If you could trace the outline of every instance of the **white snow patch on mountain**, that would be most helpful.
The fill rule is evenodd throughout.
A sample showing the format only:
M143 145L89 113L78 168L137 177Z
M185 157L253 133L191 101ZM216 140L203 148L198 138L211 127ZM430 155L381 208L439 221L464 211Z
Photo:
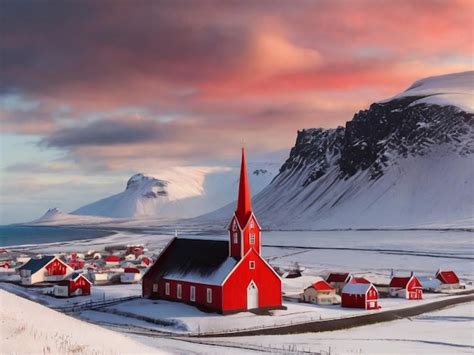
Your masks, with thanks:
M176 167L163 171L146 174L139 173L131 177L128 182L125 190L115 195L100 200L82 207L71 213L75 215L101 216L116 218L137 218L152 217L168 219L193 217L216 209L236 199L239 167ZM258 193L275 177L279 167L278 163L249 163L249 169L251 189L254 194Z
M474 112L474 70L466 72L436 76L418 80L405 91L391 99L412 96L426 96L421 99L414 102L412 105L420 103L434 104L442 106L449 105L456 106L467 112Z

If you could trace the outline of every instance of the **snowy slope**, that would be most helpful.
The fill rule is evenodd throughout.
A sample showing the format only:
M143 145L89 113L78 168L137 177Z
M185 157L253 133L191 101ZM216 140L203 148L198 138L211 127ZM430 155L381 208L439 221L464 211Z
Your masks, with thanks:
M153 217L164 218L184 218L193 217L216 209L236 199L238 172L238 166L234 167L181 167L171 168L166 171L145 175L140 173L133 176L128 180L125 190L117 194L82 207L71 213L75 215L101 216L119 218ZM253 194L259 193L275 176L278 170L279 164L275 163L254 163L249 166Z
M46 211L44 215L37 219L33 221L29 222L29 224L42 225L61 225L90 224L99 224L112 221L111 219L102 217L87 216L73 215L65 213L61 211L57 208L51 208Z
M47 308L34 302L24 299L0 289L0 313L2 321L0 328L1 337L0 348L2 353L15 354L125 354L134 354L138 353L147 354L152 354L166 353L161 350L145 346L133 340L126 336L74 318Z
M345 126L334 129L311 129L299 131L296 143L275 180L252 200L258 217L264 227L275 229L327 229L350 228L403 228L424 227L437 228L474 226L474 115L463 110L468 101L463 98L472 97L474 84L473 72L469 72L425 79L417 82L403 93L389 100L373 104L366 110L358 112ZM201 218L226 221L234 206L230 205Z

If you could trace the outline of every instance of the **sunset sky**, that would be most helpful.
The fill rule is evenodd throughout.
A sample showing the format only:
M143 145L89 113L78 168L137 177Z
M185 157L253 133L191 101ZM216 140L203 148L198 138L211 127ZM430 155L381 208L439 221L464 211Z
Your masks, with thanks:
M131 174L140 171L158 171L170 166L227 164L238 157L243 139L251 157L289 149L294 143L297 129L343 125L357 111L406 89L413 81L428 76L473 70L473 31L474 1L397 1L297 1L33 1L3 0L0 4L0 124L1 130L0 223L24 221L38 217L50 206L69 211L84 204L120 191Z

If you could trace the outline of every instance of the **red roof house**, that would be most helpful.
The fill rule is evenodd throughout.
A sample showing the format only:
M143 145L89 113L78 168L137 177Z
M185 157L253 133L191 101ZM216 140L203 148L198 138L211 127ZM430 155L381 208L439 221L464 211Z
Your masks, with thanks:
M142 292L144 297L184 302L205 309L225 314L254 309L275 309L282 308L282 292L281 279L269 264L261 257L261 229L252 210L249 185L247 175L245 153L243 149L237 207L229 225L229 239L225 240L173 238L144 276L142 282Z
M112 266L119 265L121 260L120 256L112 255L108 255L107 257L106 255L105 261L107 266Z
M332 272L334 273L330 273L326 279L326 283L327 282L336 289L336 292L340 293L342 289L345 285L347 283L352 279L352 276L348 273L337 273Z
M342 290L341 299L341 306L344 307L353 308L376 309L380 308L378 305L378 292L374 285L366 280L362 278L357 278L361 280L355 280L355 277L351 282L347 283Z
M336 293L336 289L327 282L322 279L317 281L310 286L306 288L301 296L302 300L306 302L314 303L319 304L340 304L340 297Z
M453 285L459 285L460 282L458 277L454 271L444 271L438 270L435 276L438 279L444 284Z
M67 279L63 280L59 284L54 286L53 291L54 295L58 297L67 297L83 295L90 295L92 283L82 274L75 272L67 277Z
M420 282L414 275L409 277L393 277L390 283L389 288L389 292L390 296L395 297L400 297L412 300L421 299L423 298L422 284Z

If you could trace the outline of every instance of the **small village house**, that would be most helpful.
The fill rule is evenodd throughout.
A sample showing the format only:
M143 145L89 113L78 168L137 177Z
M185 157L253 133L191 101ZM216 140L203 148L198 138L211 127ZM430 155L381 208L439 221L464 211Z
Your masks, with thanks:
M341 306L349 308L363 308L368 310L372 309L376 309L380 308L378 305L378 292L374 285L367 280L363 278L353 278L350 282L346 284L342 290L341 297Z
M121 260L120 256L114 255L109 255L105 257L105 262L107 266L117 266L120 264L120 260Z
M441 283L442 284L440 286L441 290L446 290L457 289L461 288L460 281L458 277L455 272L451 270L447 271L438 270L435 276Z
M91 287L92 283L83 275L76 272L71 274L66 278L53 287L53 294L57 297L68 297L84 295L90 295L91 291Z
M413 275L409 277L393 277L389 285L389 293L391 297L398 297L413 300L418 300L423 298L423 287L418 278Z
M60 281L64 279L73 272L73 269L56 256L42 256L41 258L35 259L31 259L18 269L20 274L21 282L24 285L32 285L41 282Z
M335 288L337 293L341 293L343 287L350 281L352 277L349 273L345 272L344 273L332 272L334 273L330 273L327 277L325 281Z
M135 267L126 267L128 268L124 268L124 272L120 275L120 279L121 283L135 283L140 281L142 276L139 269Z
M310 303L319 304L340 304L341 300L340 296L336 294L336 289L324 280L320 279L321 280L316 280L313 284L305 289L301 296L302 301Z

